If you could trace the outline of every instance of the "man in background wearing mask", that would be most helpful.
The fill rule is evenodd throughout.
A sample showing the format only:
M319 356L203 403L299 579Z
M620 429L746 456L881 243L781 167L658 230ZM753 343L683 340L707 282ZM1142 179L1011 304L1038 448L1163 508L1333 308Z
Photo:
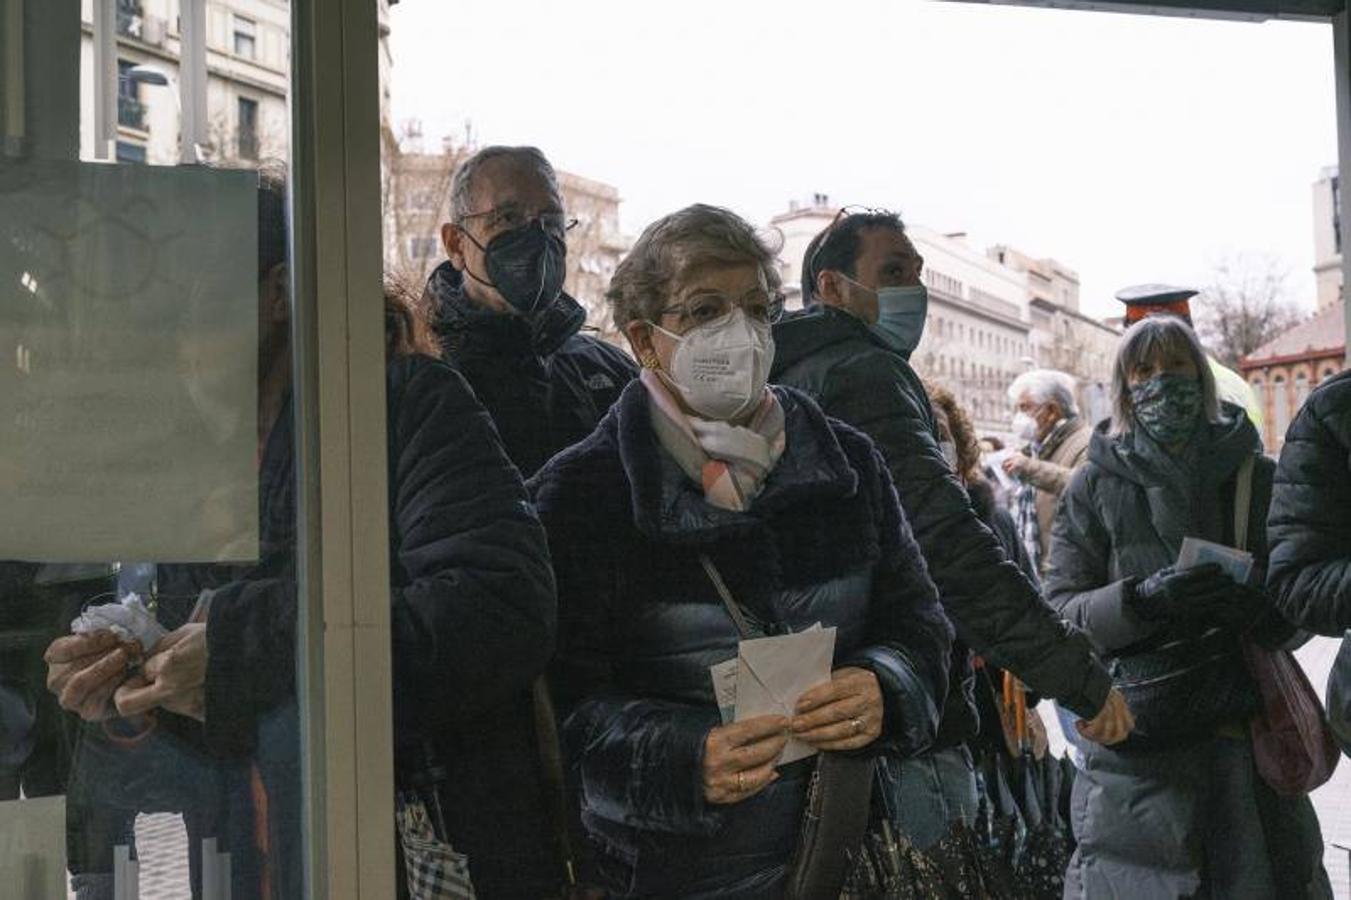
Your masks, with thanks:
M814 239L804 258L802 283L805 311L783 319L774 329L777 351L771 380L805 390L816 398L826 413L866 431L883 453L929 570L960 639L954 650L951 687L934 747L928 754L906 761L883 758L884 798L893 819L921 849L941 838L954 819L973 819L977 800L971 758L964 744L978 728L969 650L1014 673L1035 692L1058 699L1087 719L1078 727L1085 738L1110 744L1122 740L1133 726L1130 713L1084 635L1054 613L1000 547L995 536L981 522L940 447L935 417L923 385L907 361L922 336L928 296L920 280L922 261L894 213L868 212L844 215Z
M462 373L493 420L509 457L527 480L555 453L587 437L638 370L627 354L593 336L580 333L587 317L584 308L564 291L567 220L554 168L537 148L488 146L460 164L451 181L450 220L440 228L447 259L430 276L423 296L444 350L444 359ZM465 849L493 874L493 885L478 885L481 896L558 896L559 862L547 851L560 827L559 787L541 765L541 735L546 748L556 740L552 731L537 732L536 705L542 722L553 719L546 692L539 683L503 708L497 729L473 737L500 759L491 777L466 786L465 804L501 822L482 831L504 836L500 846Z
M1008 395L1015 408L1012 426L1016 437L1027 444L1020 452L1010 454L1001 464L1005 473L1021 480L1022 486L1017 499L1016 516L1020 535L1037 570L1044 574L1049 550L1051 527L1060 497L1076 467L1086 458L1092 430L1079 415L1075 395L1075 381L1070 375L1056 370L1038 369L1020 374L1008 388Z

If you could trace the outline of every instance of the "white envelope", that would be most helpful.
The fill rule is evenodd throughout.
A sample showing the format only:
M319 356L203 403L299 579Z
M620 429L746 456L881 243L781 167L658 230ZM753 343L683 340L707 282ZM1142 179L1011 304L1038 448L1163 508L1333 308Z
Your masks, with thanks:
M808 690L830 680L837 629L830 627L739 642L736 690L736 722L763 715L793 716L797 700ZM776 764L780 765L813 755L817 750L798 740L791 738Z
M1253 565L1253 555L1249 552L1193 537L1185 537L1180 552L1176 565L1177 570L1183 570L1207 563L1218 564L1235 582L1242 584L1246 583Z
M722 724L727 724L735 720L736 697L736 684L738 668L738 661L735 657L724 662L710 667L709 671L713 686L715 699L719 708Z

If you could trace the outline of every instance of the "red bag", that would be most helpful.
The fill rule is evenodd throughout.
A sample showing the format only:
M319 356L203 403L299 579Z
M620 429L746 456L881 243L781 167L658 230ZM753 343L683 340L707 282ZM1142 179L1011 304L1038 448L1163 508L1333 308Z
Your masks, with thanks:
M1321 701L1292 653L1284 650L1267 650L1250 641L1243 643L1245 660L1261 697L1261 712L1251 720L1250 730L1256 767L1263 780L1278 794L1296 796L1308 793L1330 780L1340 759L1340 752ZM1236 482L1234 534L1236 548L1246 549L1254 459L1250 458L1241 465Z
M1245 641L1244 652L1248 667L1258 688L1262 705L1261 712L1249 723L1256 767L1263 780L1278 794L1296 796L1308 793L1330 780L1340 759L1340 752L1327 721L1322 704L1299 663L1288 650L1271 651Z

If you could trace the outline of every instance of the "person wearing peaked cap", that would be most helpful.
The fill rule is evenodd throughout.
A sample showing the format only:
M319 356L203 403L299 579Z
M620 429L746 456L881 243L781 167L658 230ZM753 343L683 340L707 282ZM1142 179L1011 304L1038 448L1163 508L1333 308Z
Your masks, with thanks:
M1115 294L1115 298L1126 305L1124 323L1128 327L1149 316L1168 315L1178 317L1194 328L1189 301L1200 292L1186 287L1152 283L1124 287ZM1264 416L1259 400L1242 375L1223 365L1211 354L1207 359L1216 383L1219 399L1243 408L1260 433L1264 431Z

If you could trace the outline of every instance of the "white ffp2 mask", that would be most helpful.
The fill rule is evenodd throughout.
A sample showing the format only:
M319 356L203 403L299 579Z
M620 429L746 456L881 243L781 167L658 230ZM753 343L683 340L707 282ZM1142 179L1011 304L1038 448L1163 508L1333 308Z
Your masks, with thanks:
M680 336L653 324L653 327L677 342L668 370L661 373L679 393L689 408L701 416L714 420L728 421L744 413L762 397L774 356L774 344L769 324L754 321L739 307L721 318L695 327Z
M1012 429L1015 435L1022 440L1029 442L1035 441L1039 430L1036 420L1026 412L1018 411L1012 418Z

